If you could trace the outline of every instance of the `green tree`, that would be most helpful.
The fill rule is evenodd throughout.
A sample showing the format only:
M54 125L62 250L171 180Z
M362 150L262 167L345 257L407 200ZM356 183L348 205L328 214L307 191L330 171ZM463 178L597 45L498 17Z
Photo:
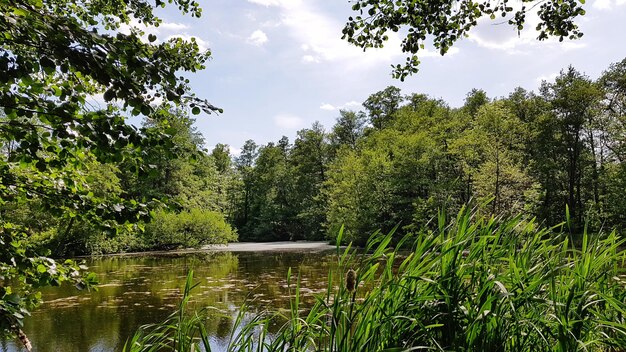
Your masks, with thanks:
M256 160L258 156L258 145L252 140L247 140L242 148L240 156L235 159L235 165L240 178L240 183L241 187L240 191L236 192L238 194L234 201L238 204L234 222L237 228L242 229L248 223L250 216L250 203L252 195L252 191L255 180L253 171ZM245 237L245 233L241 235Z
M408 54L405 64L398 64L393 67L393 77L403 80L409 75L418 71L420 50L424 50L426 44L431 41L434 46L443 55L460 39L468 35L469 31L476 26L481 18L488 17L494 20L498 17L504 17L506 22L519 31L523 30L528 12L535 10L540 20L536 27L539 32L537 40L543 40L553 36L562 40L566 38L573 39L583 36L575 22L577 17L586 14L583 8L584 0L523 0L520 7L514 8L509 1L494 2L489 0L474 1L468 0L442 1L429 0L423 1L395 0L356 0L351 7L357 14L349 17L343 31L343 39L363 49L382 47L389 38L388 31L404 33L401 45L402 51Z
M295 204L298 210L298 219L302 226L300 233L294 234L294 238L319 239L324 238L323 226L326 210L326 201L321 191L324 183L328 179L327 171L330 158L330 148L328 134L319 122L315 122L310 128L298 131L291 153L291 162L295 179Z
M393 86L389 86L382 91L370 95L363 105L367 111L370 124L376 129L383 129L393 117L393 116L400 107L404 99L399 88Z
M145 167L147 172L140 174L133 172L133 168L127 164L122 168L127 171L123 178L125 182L124 189L136 198L155 199L166 202L173 199L183 191L183 183L186 182L186 177L192 175L195 171L215 174L215 167L211 170L195 167L201 165L205 166L210 162L201 150L204 144L204 139L194 126L195 119L189 117L186 111L180 109L174 110L161 109L143 121L144 133L148 136L167 136L171 143L158 142L144 148L142 159L142 163Z
M566 157L566 170L567 176L566 180L567 204L571 217L575 222L574 231L580 229L583 222L584 201L583 196L584 189L583 178L585 170L589 165L589 161L586 156L594 148L589 148L595 143L584 132L596 113L600 97L600 90L590 79L570 66L567 70L563 70L553 83L543 82L541 89L541 93L550 104L552 113L558 128L558 137L562 150L561 154Z
M336 152L340 147L345 146L352 149L356 148L358 139L363 135L366 119L365 113L345 110L340 110L340 116L338 117L330 135L330 140L332 147Z
M295 183L285 146L278 146L273 143L268 143L268 145L260 147L252 174L254 181L252 185L249 200L249 216L248 221L242 228L242 236L247 239L271 241L280 240L288 240L292 238L300 231L299 224L296 218L298 208L294 200L297 193L294 189Z
M524 158L524 145L526 130L522 122L506 108L503 101L484 105L477 112L474 136L478 138L478 151L482 156L482 161L477 171L475 189L476 198L486 198L493 197L491 204L491 214L512 216L518 214L524 213L525 209L533 209L538 187L522 165Z
M111 227L148 218L148 204L118 197L103 199L90 192L84 170L89 159L104 164L136 159L135 170L139 173L145 172L140 161L142 148L157 143L172 144L166 135L146 135L124 122L126 114L153 116L155 99L162 98L166 106L187 106L195 113L216 111L215 106L197 98L189 91L188 80L179 76L180 71L198 71L211 54L200 52L197 43L176 38L159 43L155 35L148 35L146 42L136 27L128 34L119 32L121 25L129 25L132 19L149 26L157 26L161 20L152 13L152 5L143 0L99 2L20 0L0 3L0 30L3 34L0 39L0 105L6 116L0 123L1 142L8 152L0 159L0 205L37 198L43 209L53 215L84 219ZM39 302L38 287L56 285L63 281L74 281L81 287L94 279L90 276L81 279L80 268L71 262L57 263L25 245L30 233L29 223L17 223L3 217L0 222L0 277L11 284L0 288L0 328L3 334L18 334L25 312ZM91 109L86 105L87 98L99 92L109 104L101 109ZM198 3L173 0L182 12L200 16ZM165 6L164 2L157 0L156 6Z
M226 217L232 221L232 217L235 211L234 204L231 198L236 192L237 188L237 178L233 166L232 155L231 157L229 146L224 144L218 143L213 149L210 154L210 157L213 161L218 172L217 179L214 184L215 190L217 196L216 203L218 209L225 214Z
M228 145L219 143L218 142L213 149L210 154L213 159L219 173L227 173L231 169L232 165L232 158L230 154L230 150Z
M626 198L621 195L626 183L626 58L620 62L612 64L602 75L598 81L603 93L600 129L597 154L599 161L600 204L602 208L603 218L610 227L624 228L626 224Z
M608 150L606 151L621 163L626 162L626 58L620 62L612 64L603 74L598 81L603 91L603 105L606 118L605 129L607 133L607 141L603 144Z
M490 102L490 100L487 95L485 91L480 89L472 89L466 96L463 107L462 109L468 114L473 117L475 117L480 107Z
M401 223L402 229L399 233L423 227L437 214L437 208L452 208L459 202L460 192L459 173L447 147L458 132L460 125L444 102L417 94L409 97L407 105L399 107L383 129L370 132L360 139L358 149L344 149L332 163L324 191L328 200L328 228L331 236L336 234L341 225L346 225L346 238L363 244L370 232L380 229L386 231Z

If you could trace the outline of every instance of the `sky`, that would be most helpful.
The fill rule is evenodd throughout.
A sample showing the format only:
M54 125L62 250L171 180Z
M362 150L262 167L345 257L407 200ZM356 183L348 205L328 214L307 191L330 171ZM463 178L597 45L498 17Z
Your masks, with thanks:
M543 80L553 81L560 71L571 65L595 80L610 64L626 58L626 36L622 26L626 20L626 0L588 0L584 6L586 13L577 23L585 35L579 40L559 42L555 40L537 42L536 16L529 17L529 23L519 36L512 27L485 19L443 57L428 47L420 56L420 71L402 82L391 77L391 65L405 62L400 47L401 37L391 32L389 41L383 49L363 51L341 39L341 31L348 17L354 14L348 0L197 0L204 11L199 19L181 15L173 5L158 12L164 23L153 31L161 41L176 35L185 38L195 37L201 48L211 49L212 57L203 71L189 75L193 92L225 111L220 115L197 115L196 126L204 136L209 150L217 143L227 143L235 156L246 140L251 139L260 144L276 141L285 135L293 142L297 131L319 121L329 130L342 109L359 110L368 96L392 84L400 88L403 94L420 93L445 100L453 107L461 106L466 95L473 88L484 89L491 98L506 96L517 86L536 91Z

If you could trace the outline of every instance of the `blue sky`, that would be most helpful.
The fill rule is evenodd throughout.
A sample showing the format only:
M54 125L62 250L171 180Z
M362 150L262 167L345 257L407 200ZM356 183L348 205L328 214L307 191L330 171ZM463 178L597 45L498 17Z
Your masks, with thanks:
M204 12L200 19L180 15L173 5L158 13L165 22L157 29L149 29L163 41L171 36L195 37L201 46L211 50L212 58L204 71L188 76L197 95L224 109L223 115L197 115L197 126L205 137L208 149L217 143L228 143L235 154L248 138L262 145L286 135L293 141L297 130L308 127L315 121L320 121L328 130L339 114L339 108L358 110L369 95L390 85L397 85L405 93L424 93L436 98L442 98L454 107L461 105L466 94L473 88L483 88L490 97L506 96L517 86L536 91L542 79L552 80L561 69L571 65L595 79L611 64L626 58L626 37L622 28L626 19L626 0L591 0L584 5L587 13L578 23L585 35L581 40L559 42L555 40L538 42L533 28L537 18L529 17L529 24L519 37L511 26L484 21L443 58L431 49L421 54L420 72L401 82L391 78L391 65L405 61L399 46L401 38L391 34L389 43L382 49L365 52L341 40L341 30L347 18L352 15L351 4L346 0L198 0Z

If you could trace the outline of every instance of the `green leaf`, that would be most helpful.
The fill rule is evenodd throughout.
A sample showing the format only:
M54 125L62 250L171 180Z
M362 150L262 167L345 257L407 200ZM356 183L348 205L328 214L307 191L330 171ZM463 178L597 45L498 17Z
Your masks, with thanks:
M15 7L17 8L14 8L13 13L14 14L17 16L22 17L26 17L28 14L29 13L25 10L19 7Z
M4 300L15 305L17 305L21 302L21 298L18 294L14 293L7 295L4 298Z

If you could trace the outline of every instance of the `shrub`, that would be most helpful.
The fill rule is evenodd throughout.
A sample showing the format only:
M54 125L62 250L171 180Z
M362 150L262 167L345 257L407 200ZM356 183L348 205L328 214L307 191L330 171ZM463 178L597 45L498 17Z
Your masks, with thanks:
M177 213L174 213L163 210L157 211L152 221L146 225L144 236L148 247L156 249L167 249L196 247L209 244L221 244L238 240L236 233L225 220L222 214L216 212L194 208Z

